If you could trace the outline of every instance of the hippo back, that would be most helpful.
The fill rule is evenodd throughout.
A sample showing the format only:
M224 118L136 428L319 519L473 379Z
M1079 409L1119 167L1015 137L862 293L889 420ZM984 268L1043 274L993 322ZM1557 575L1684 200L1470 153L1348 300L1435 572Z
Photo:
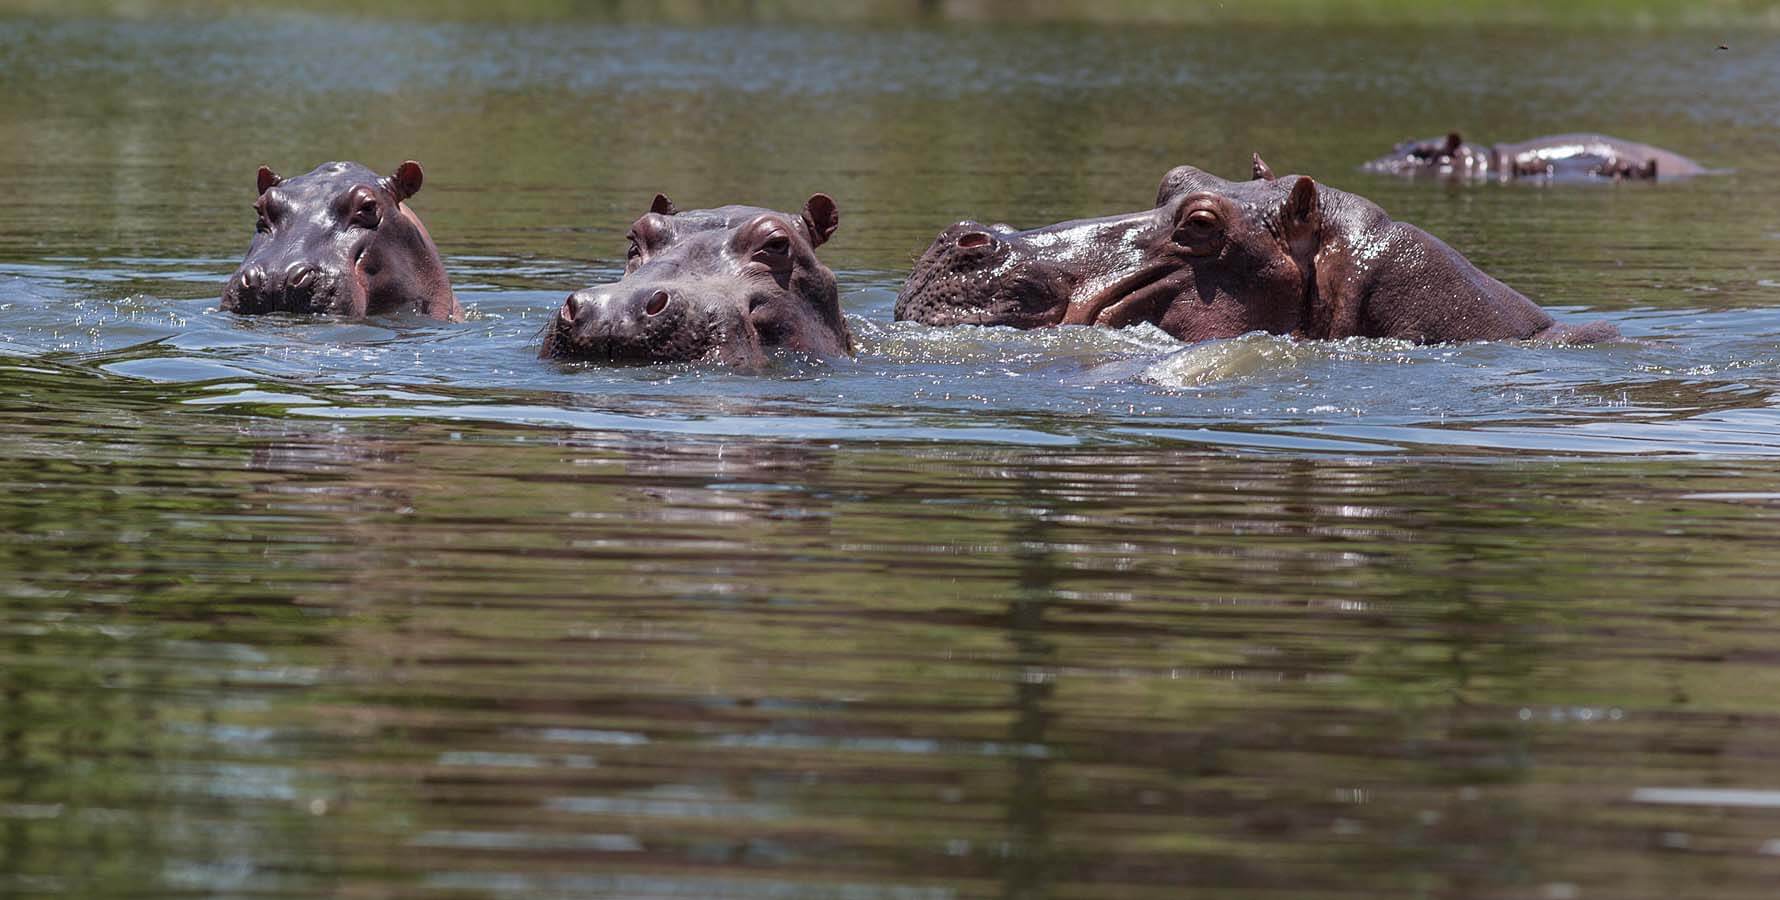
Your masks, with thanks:
M1541 162L1561 164L1564 159L1585 158L1598 161L1606 166L1610 175L1615 170L1638 172L1655 163L1655 178L1682 177L1703 174L1708 171L1704 166L1680 154L1647 144L1595 133L1568 133L1494 145L1497 157L1505 165L1520 167Z

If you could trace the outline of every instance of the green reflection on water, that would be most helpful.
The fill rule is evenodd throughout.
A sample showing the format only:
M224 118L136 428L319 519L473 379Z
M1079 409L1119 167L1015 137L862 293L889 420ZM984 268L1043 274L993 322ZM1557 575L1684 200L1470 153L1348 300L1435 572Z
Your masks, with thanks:
M1060 455L1002 448L829 447L753 440L668 444L647 437L478 430L419 423L397 433L149 410L109 453L94 448L80 419L9 436L5 464L5 818L13 885L59 884L78 894L124 893L141 877L208 890L446 890L613 893L696 883L945 887L962 896L1147 896L1182 890L1489 891L1565 879L1592 885L1758 883L1768 817L1628 806L1633 786L1697 783L1699 753L1712 755L1711 784L1770 785L1765 710L1779 685L1766 658L1773 627L1771 504L1681 497L1771 493L1774 477L1732 465L1623 463L1419 464L1412 484L1401 465L1145 452ZM1722 853L1669 858L1659 873L1632 864L1676 832Z
M803 21L872 23L967 22L1095 22L1191 24L1253 24L1257 23L1407 25L1537 24L1541 25L1648 28L1674 25L1772 26L1780 22L1772 3L1759 0L1715 0L1706 4L1674 0L1589 0L1560 4L1521 0L1430 4L1399 0L1262 0L1242 4L1148 0L867 0L842 5L808 0L678 0L650 3L633 0L451 0L384 3L372 8L345 0L309 0L299 5L263 0L79 0L52 4L41 0L9 0L8 7L37 14L151 16L172 11L209 14L289 14L292 10L333 15L483 22L579 20L670 22L688 24Z

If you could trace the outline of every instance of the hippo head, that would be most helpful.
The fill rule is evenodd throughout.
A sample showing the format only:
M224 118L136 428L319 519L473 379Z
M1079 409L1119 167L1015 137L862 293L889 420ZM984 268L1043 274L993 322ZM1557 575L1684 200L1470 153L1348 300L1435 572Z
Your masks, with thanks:
M918 260L899 293L894 314L896 321L909 320L931 325L1003 325L1027 329L1060 324L1072 298L1082 289L1090 271L1117 267L1116 255L1124 246L1128 224L1115 217L1110 220L1080 220L1023 232L1003 224L987 225L971 220L961 221L942 232Z
M1309 254L1313 253L1316 186L1308 177L1275 183L1257 157L1255 182L1230 183L1185 166L1168 173L1153 209L1107 217L1072 221L1026 231L965 221L948 228L925 252L899 295L894 316L931 325L975 324L1029 328L1065 324L1126 325L1150 321L1187 340L1231 336L1251 330L1293 331L1303 310Z
M1489 173L1492 155L1489 147L1465 142L1459 133L1453 131L1442 138L1420 140L1414 139L1405 140L1394 147L1390 153L1362 164L1364 170L1389 174L1406 175L1427 174L1469 176L1481 176Z
M839 305L836 277L816 258L814 250L828 240L838 226L839 215L832 198L818 192L795 215L747 205L680 211L664 195L657 195L650 211L634 222L629 233L628 260L621 280L573 292L543 334L541 358L627 363L709 361L752 367L764 366L769 349L780 348L822 356L850 355L853 344Z
M1225 338L1256 330L1311 338L1382 337L1424 342L1537 338L1565 342L1612 340L1618 332L1606 322L1574 329L1558 325L1527 298L1476 268L1457 251L1414 225L1393 221L1381 208L1362 197L1319 185L1305 175L1278 176L1256 155L1250 181L1230 182L1187 165L1165 174L1152 210L1068 223L1022 232L965 222L946 230L925 254L898 298L896 317L934 324L977 323L1031 327L1061 324L1126 325L1146 321L1185 341Z
M357 317L410 310L452 321L462 316L440 259L426 228L404 203L421 188L423 173L420 164L409 160L386 178L357 163L325 163L306 175L284 179L265 166L258 169L257 230L243 262L227 283L220 301L223 309L240 313L314 313Z

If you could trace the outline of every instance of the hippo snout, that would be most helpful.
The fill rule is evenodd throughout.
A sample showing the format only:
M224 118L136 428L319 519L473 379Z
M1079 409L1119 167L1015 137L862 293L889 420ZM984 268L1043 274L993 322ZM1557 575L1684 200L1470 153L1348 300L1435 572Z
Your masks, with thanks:
M569 327L600 337L636 340L642 337L651 319L662 316L674 303L674 294L663 288L626 289L621 286L581 290L569 296L560 314L561 321Z
M223 309L246 313L282 312L299 313L324 312L332 307L340 279L318 266L304 262L295 262L283 267L268 267L253 262L242 266L226 287L222 300Z
M613 362L691 361L709 352L719 328L706 304L672 286L618 283L580 290L568 296L548 330L546 344L541 355L548 357L577 357Z

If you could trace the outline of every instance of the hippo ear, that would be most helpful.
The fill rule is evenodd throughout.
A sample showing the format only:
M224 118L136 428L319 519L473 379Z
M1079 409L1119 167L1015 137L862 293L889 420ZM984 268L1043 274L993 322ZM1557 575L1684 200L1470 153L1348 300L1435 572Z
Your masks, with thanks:
M809 198L802 211L802 218L809 232L812 248L820 246L828 240L838 227L840 217L834 200L826 194L816 193Z
M267 166L262 165L258 170L257 180L258 192L263 195L268 189L281 183L283 178Z
M1284 234L1295 250L1302 251L1313 245L1320 225L1320 203L1317 185L1309 176L1299 176L1280 208L1279 219Z
M383 180L384 185L396 198L398 202L403 202L418 192L422 186L424 175L421 165L413 160L409 160L402 163L393 174Z
M664 193L656 193L649 212L665 216L672 216L677 214L678 210L674 203Z
M1256 153L1252 153L1252 170L1253 180L1263 180L1272 181L1277 177L1265 161Z
M1449 156L1455 154L1462 145L1463 141L1460 133L1453 131L1447 135L1444 147L1444 153Z

